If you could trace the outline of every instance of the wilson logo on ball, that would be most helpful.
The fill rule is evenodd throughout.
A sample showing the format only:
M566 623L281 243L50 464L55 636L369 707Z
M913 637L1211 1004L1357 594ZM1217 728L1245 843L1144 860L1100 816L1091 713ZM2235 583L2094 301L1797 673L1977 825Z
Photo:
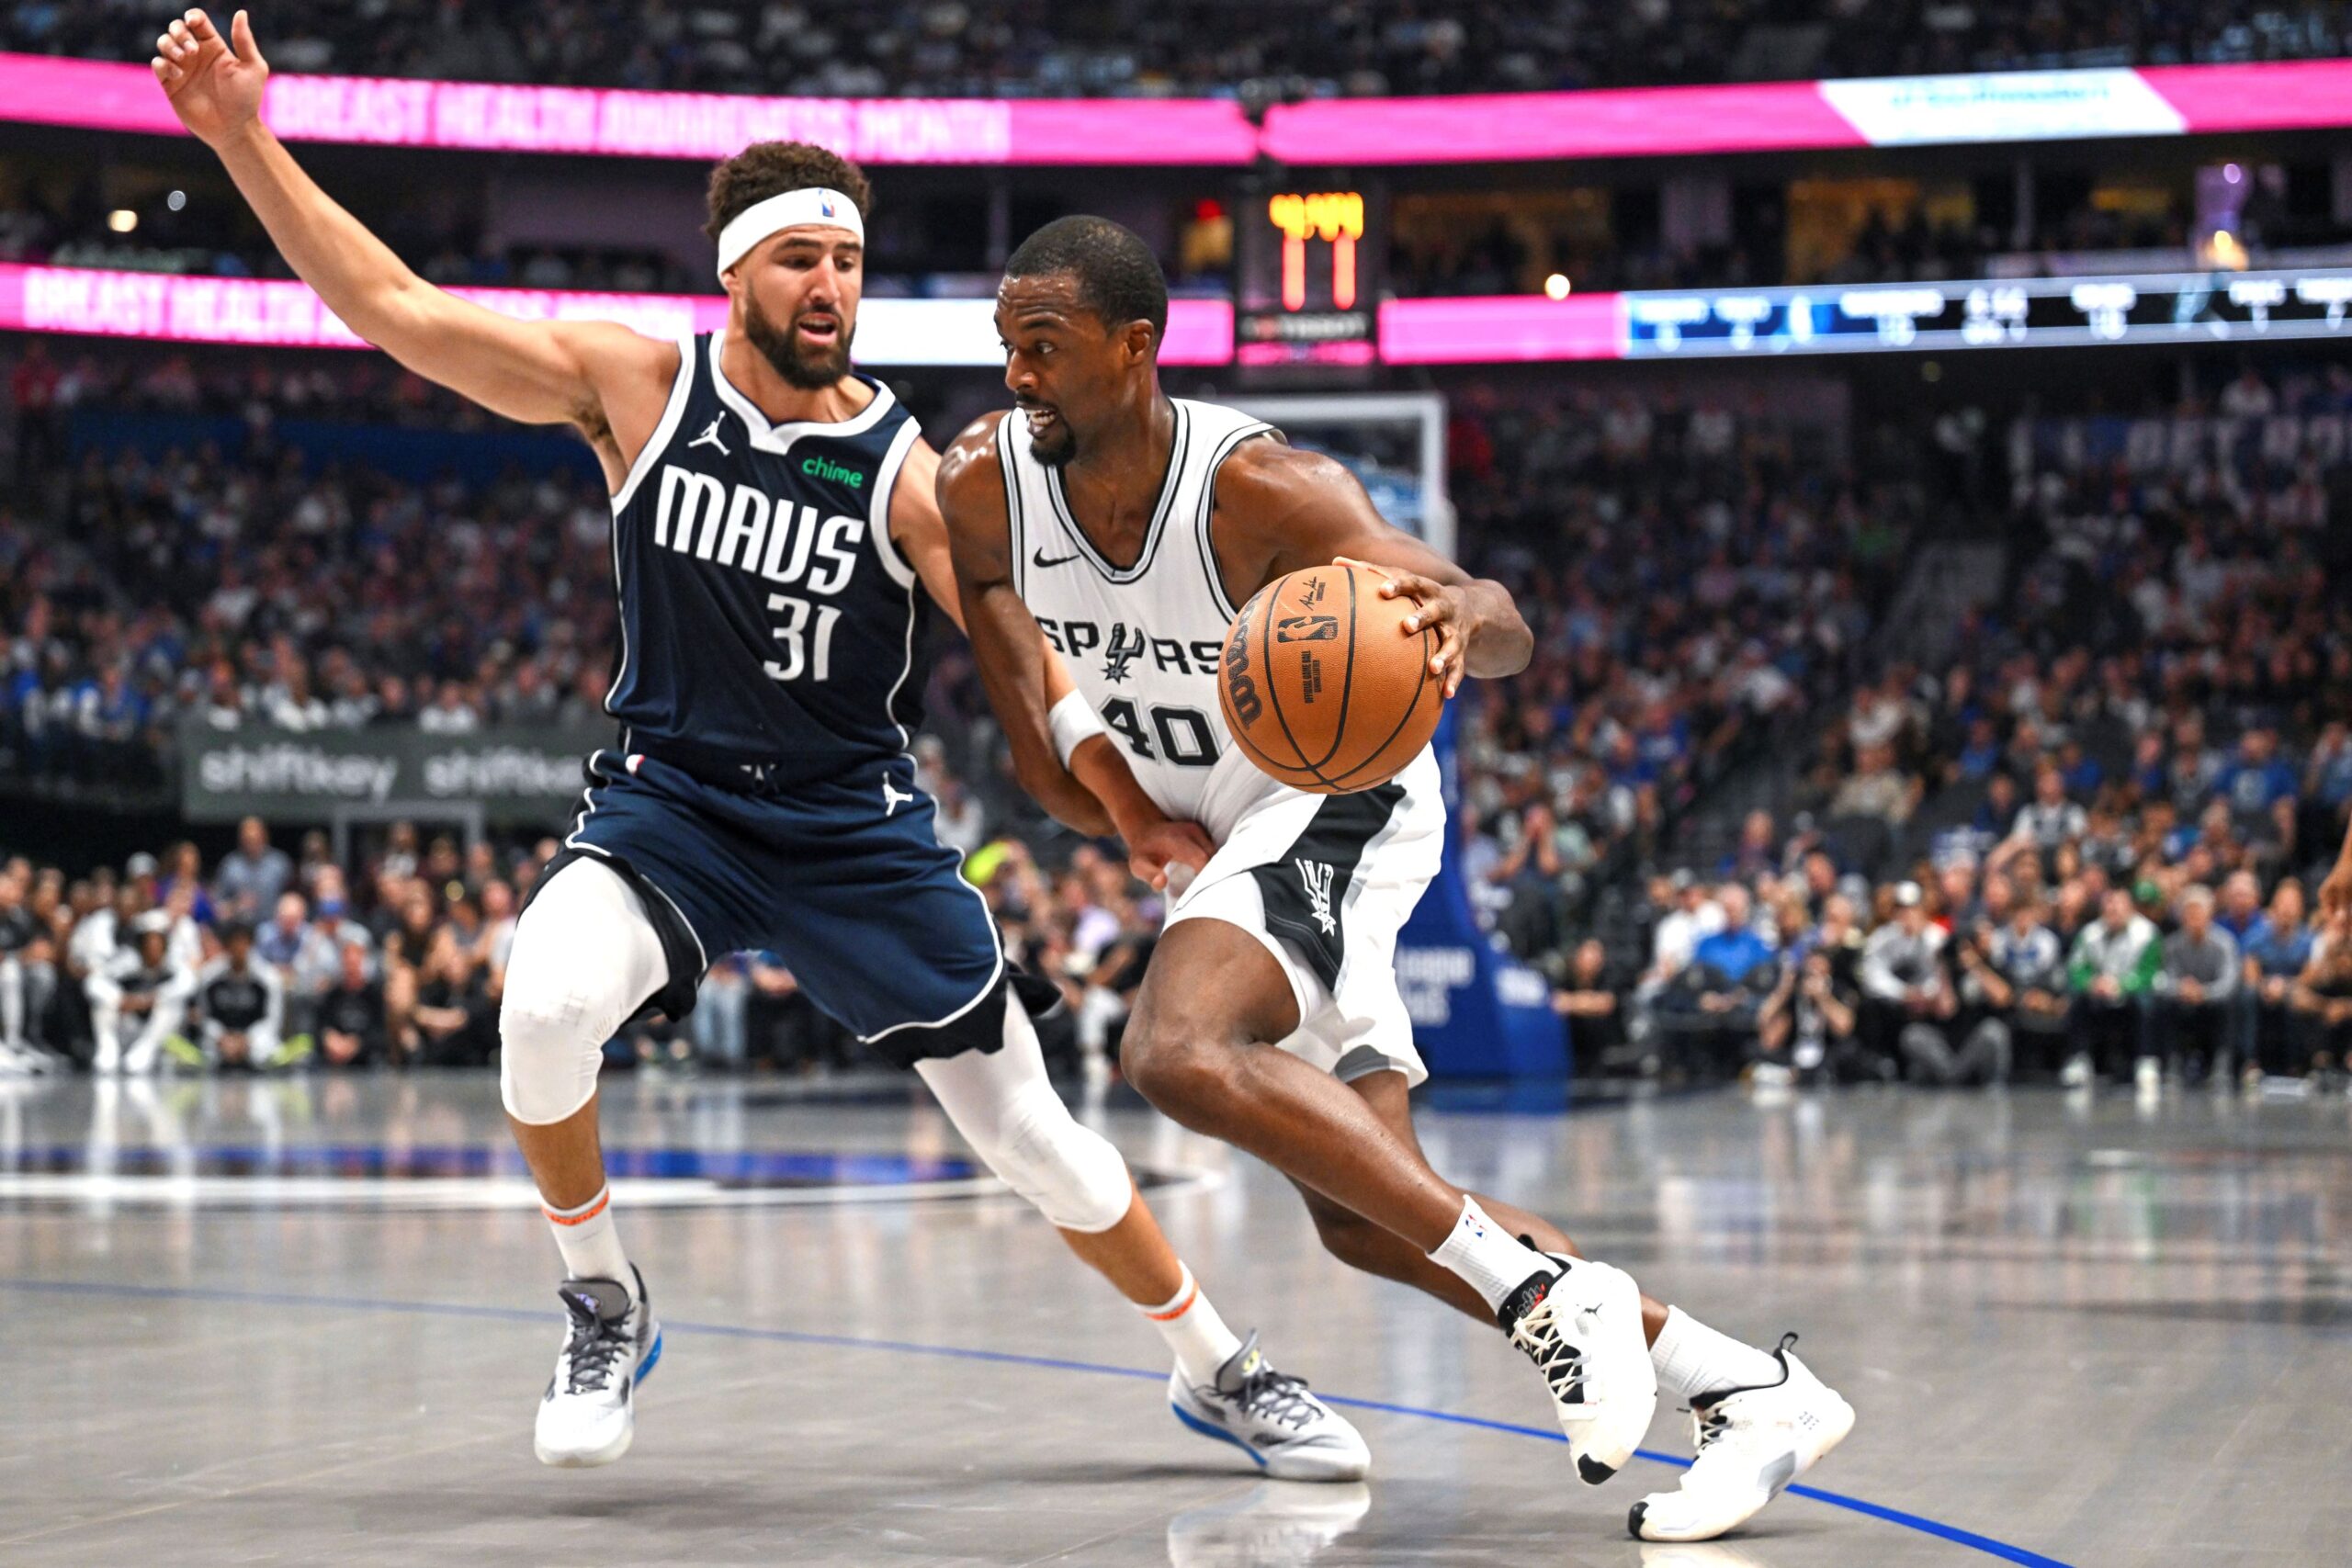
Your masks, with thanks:
M1263 710L1250 667L1247 630L1248 619L1246 614L1237 624L1228 643L1224 662L1227 701L1233 714L1245 724L1255 724Z

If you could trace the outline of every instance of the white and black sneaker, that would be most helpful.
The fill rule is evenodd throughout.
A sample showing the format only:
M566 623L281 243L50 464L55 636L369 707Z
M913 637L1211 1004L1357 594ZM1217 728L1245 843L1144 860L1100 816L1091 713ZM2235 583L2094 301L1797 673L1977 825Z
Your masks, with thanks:
M1360 1481L1369 1471L1369 1449L1356 1428L1317 1398L1303 1379L1278 1372L1262 1356L1254 1332L1224 1364L1211 1385L1191 1385L1180 1367L1171 1374L1169 1401L1177 1418L1194 1432L1238 1446L1272 1478L1313 1482Z
M1633 1506L1628 1525L1635 1538L1656 1541L1709 1541L1747 1521L1794 1479L1807 1472L1849 1434L1855 1420L1854 1409L1789 1351L1795 1335L1785 1336L1773 1353L1783 1368L1781 1379L1772 1384L1727 1390L1692 1400L1698 1455L1675 1491L1650 1495Z
M567 1337L536 1418L535 1451L542 1463L559 1467L589 1467L611 1463L625 1455L633 1438L633 1399L636 1387L657 1365L663 1347L662 1335L640 1274L632 1267L638 1291L633 1303L623 1283L606 1279L565 1280L558 1291L569 1316Z
M1644 1332L1640 1292L1629 1275L1602 1262L1546 1254L1560 1269L1531 1276L1501 1304L1497 1316L1513 1344L1532 1360L1544 1380L1579 1477L1589 1484L1603 1483L1630 1460L1649 1427L1656 1405L1656 1374Z

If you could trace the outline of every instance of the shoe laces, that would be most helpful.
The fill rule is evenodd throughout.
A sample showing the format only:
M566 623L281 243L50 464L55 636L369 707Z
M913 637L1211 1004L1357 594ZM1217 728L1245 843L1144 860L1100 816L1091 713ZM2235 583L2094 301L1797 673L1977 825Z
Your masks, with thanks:
M1570 1342L1560 1331L1555 1303L1549 1295L1523 1315L1511 1330L1511 1342L1534 1362L1556 1398L1565 1403L1581 1403L1585 1371L1585 1357L1581 1345Z
M1771 1354L1781 1364L1782 1374L1780 1382L1730 1390L1714 1396L1704 1405L1694 1404L1688 1407L1696 1419L1698 1428L1696 1449L1702 1455L1713 1444L1731 1432L1733 1424L1725 1407L1738 1395L1784 1386L1791 1376L1787 1356L1788 1349L1797 1341L1797 1335L1790 1333L1784 1335Z
M1246 1379L1235 1398L1239 1408L1247 1415L1295 1431L1305 1429L1322 1411L1304 1379L1281 1372L1263 1364Z
M571 1394L603 1391L612 1387L616 1364L630 1348L634 1337L629 1330L630 1313L613 1320L603 1319L583 1307L566 1303L571 1315L571 1328L565 1353L565 1393Z
M1698 1426L1696 1448L1698 1453L1703 1454L1712 1444L1728 1434L1731 1428L1730 1417L1723 1410L1723 1401L1713 1405L1694 1411Z

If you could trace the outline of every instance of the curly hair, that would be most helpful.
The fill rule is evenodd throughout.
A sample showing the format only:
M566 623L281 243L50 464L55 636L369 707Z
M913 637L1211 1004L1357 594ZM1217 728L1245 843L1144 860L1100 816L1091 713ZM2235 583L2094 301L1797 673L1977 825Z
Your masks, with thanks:
M831 188L848 197L863 218L871 215L871 186L859 165L826 149L804 142L766 141L754 143L714 167L708 183L707 235L716 241L727 223L758 202L787 191L814 186Z

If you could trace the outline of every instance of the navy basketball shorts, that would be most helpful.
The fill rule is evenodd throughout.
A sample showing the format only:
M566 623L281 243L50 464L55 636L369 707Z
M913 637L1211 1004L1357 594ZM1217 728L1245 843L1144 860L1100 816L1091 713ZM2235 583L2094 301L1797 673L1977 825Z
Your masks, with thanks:
M962 877L960 857L935 838L935 803L915 786L912 760L901 757L842 778L762 793L718 787L654 757L602 750L590 757L584 807L565 845L616 864L657 909L683 925L703 968L729 952L763 950L776 953L814 1003L897 1065L1001 1045L1006 964L994 921L981 894ZM666 998L684 990L675 961L662 1010L680 1015Z

